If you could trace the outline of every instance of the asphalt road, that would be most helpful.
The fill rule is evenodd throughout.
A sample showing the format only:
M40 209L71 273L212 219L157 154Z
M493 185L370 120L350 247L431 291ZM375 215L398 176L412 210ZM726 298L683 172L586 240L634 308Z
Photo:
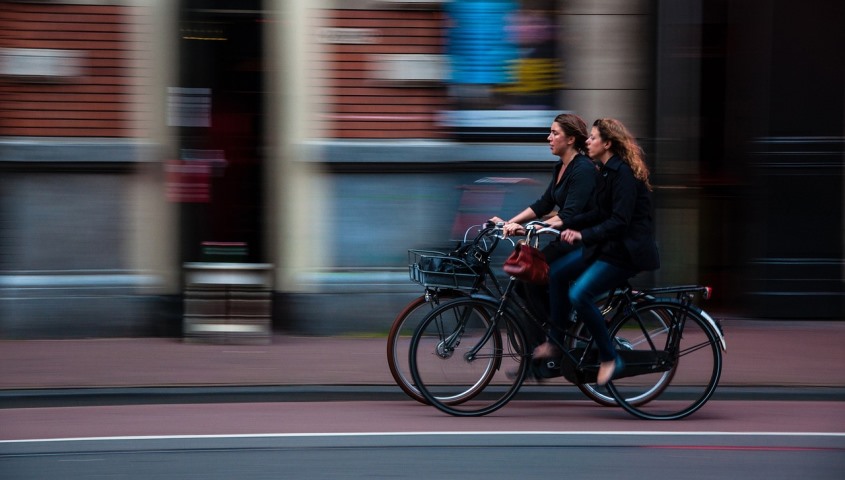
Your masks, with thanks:
M777 479L841 479L845 466L844 443L840 437L833 447L830 437L787 437L759 434L724 439L712 434L690 435L641 434L631 435L576 433L539 434L535 433L445 435L303 436L95 441L72 445L54 443L14 455L5 454L0 459L5 478L16 479L62 478L71 480L97 478L144 479L263 479L413 478L512 479L526 477L584 479L624 478L657 480L754 478Z
M245 479L264 478L518 478L525 477L691 479L702 478L841 479L845 470L845 401L710 401L701 411L682 421L660 422L638 420L616 408L603 408L582 400L518 400L492 415L478 418L455 418L411 401L354 401L123 405L73 407L9 408L0 410L0 467L3 479L162 478Z

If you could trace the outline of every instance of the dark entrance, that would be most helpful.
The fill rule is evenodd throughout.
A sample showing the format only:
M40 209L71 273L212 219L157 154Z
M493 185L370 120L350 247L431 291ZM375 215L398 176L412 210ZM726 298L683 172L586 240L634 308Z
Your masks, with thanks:
M262 198L262 147L262 13L260 0L182 0L180 6L179 85L169 91L169 122L179 130L179 157L169 169L170 183L177 201L181 202L180 217L181 258L182 262L211 261L261 262L265 255L262 240L263 203Z

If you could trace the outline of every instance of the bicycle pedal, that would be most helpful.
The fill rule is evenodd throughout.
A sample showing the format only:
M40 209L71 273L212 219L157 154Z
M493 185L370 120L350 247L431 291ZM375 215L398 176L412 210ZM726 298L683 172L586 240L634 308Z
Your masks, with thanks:
M560 360L549 359L545 361L536 363L533 368L535 376L539 378L553 378L562 376L560 365Z

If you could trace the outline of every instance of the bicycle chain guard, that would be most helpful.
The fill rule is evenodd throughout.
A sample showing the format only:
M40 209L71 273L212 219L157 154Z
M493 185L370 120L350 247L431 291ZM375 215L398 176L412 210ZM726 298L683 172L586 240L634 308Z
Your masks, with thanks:
M597 382L598 360L594 350L586 354L582 361L587 366L581 368L564 358L560 359L545 359L541 361L532 361L531 365L532 373L536 378L554 378L562 376L571 383L576 385L583 384L591 384ZM621 350L617 352L626 363L625 367L616 378L622 378L668 371L672 369L675 363L668 351L653 351ZM572 349L570 353L576 358L580 358L584 353L584 349Z

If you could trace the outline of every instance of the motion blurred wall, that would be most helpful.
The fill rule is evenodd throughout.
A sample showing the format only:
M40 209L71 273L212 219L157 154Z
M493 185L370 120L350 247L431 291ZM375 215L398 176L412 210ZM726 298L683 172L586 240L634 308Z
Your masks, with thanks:
M181 335L183 262L232 260L274 265L273 323L278 331L318 334L385 330L397 311L421 289L407 280L406 249L445 246L460 236L466 224L519 211L539 196L554 163L544 139L556 113L572 110L589 121L602 115L620 118L640 137L653 173L662 269L637 278L638 285L709 282L717 288L712 308L729 314L783 318L841 318L843 314L843 142L845 97L840 28L808 35L818 21L845 18L842 7L815 0L795 16L788 1L724 1L340 0L328 1L126 0L20 1L0 3L0 336L8 338ZM784 222L803 232L799 238L782 235ZM236 246L217 258L219 246Z
M0 3L0 203L0 256L0 337L130 336L155 334L160 295L168 290L167 279L174 260L162 231L167 230L168 210L161 194L162 182L158 164L163 153L155 138L160 135L153 91L158 87L152 54L156 41L154 21L155 2L129 1L49 2L23 1Z

